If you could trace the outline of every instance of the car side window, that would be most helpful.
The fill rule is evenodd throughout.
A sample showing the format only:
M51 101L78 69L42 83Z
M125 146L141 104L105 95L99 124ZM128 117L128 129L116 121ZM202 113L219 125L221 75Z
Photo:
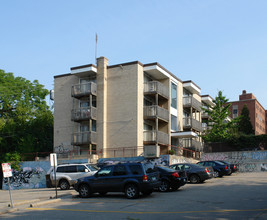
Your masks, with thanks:
M190 166L186 165L184 166L185 170L189 170L190 168Z
M57 168L56 172L63 173L61 172L65 172L65 167L57 167Z
M98 173L98 176L107 176L111 175L112 168L110 165L109 167L105 167L101 169Z
M85 172L85 166L81 165L78 165L77 168L77 172Z
M129 168L132 174L135 175L142 175L143 174L142 167L139 165L129 165Z
M173 165L169 167L172 169L178 170L176 169L178 169L177 165Z
M199 162L198 164L203 166L204 164L204 162Z
M127 171L125 166L123 165L116 165L114 168L113 175L116 176L127 175Z
M77 171L77 166L75 165L71 165L73 166L68 166L64 167L66 168L65 172L70 173L78 172Z

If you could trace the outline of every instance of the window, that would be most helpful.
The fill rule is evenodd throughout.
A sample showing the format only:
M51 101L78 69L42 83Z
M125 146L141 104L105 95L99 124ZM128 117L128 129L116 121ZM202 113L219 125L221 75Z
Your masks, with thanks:
M144 128L143 127L144 131L152 131L153 129L153 127L152 126L145 123L143 124Z
M142 175L143 174L142 167L139 165L129 165L130 170L133 175Z
M177 108L177 85L176 85L173 83L171 83L171 107L175 108L176 110Z
M123 165L118 165L114 167L113 175L116 176L127 175L126 167Z
M65 172L70 173L78 172L77 171L77 166L73 165L74 166L66 166L65 168Z
M108 167L101 168L103 169L98 172L98 176L109 176L110 175L112 170L112 166Z
M171 130L177 131L178 130L177 117L173 115L171 115Z
M78 165L77 168L77 172L85 172L85 166L81 165Z

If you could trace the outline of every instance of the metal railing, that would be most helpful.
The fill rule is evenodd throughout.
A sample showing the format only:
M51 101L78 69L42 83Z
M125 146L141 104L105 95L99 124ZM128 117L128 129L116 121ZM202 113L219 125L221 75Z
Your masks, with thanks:
M72 110L71 115L71 120L74 121L79 121L91 119L95 119L96 121L97 113L97 109L94 107L83 107L85 108L74 109Z
M85 83L72 86L72 94L71 92L72 97L80 97L92 94L92 95L96 95L97 90L97 86L96 83L90 82L89 83Z
M157 81L151 81L144 83L144 93L147 94L158 94L167 99L169 99L169 92L168 87Z
M203 145L202 143L191 138L185 138L181 141L183 142L183 147L186 148L192 149L196 151L202 151L203 149Z
M190 128L200 131L202 131L202 126L201 122L197 120L190 117L185 117L187 118L183 118L183 128L187 129Z
M144 109L144 118L146 119L153 118L157 117L167 122L169 121L169 112L168 110L156 105L152 105L154 106L145 106Z
M97 133L92 131L87 131L85 132L78 132L73 134L72 145L79 145L77 146L84 144L96 144L97 142Z
M157 143L167 145L169 144L169 135L166 133L159 131L144 131L143 134L143 138L144 142L155 143Z
M192 107L197 110L200 111L201 111L202 104L198 100L191 96L187 97L183 97L183 106L186 107Z

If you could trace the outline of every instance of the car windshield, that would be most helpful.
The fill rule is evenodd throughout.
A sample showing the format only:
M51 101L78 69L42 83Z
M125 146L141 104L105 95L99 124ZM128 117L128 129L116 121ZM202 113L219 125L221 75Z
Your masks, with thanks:
M96 165L92 164L86 164L87 167L92 171L98 171L99 169Z
M226 165L224 163L217 161L216 162L220 165Z

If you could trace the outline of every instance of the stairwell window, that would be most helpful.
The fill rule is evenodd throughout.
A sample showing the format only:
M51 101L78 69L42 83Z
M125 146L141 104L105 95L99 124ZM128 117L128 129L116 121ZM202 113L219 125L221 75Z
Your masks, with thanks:
M176 110L177 108L177 85L172 82L171 83L171 107L175 108Z

